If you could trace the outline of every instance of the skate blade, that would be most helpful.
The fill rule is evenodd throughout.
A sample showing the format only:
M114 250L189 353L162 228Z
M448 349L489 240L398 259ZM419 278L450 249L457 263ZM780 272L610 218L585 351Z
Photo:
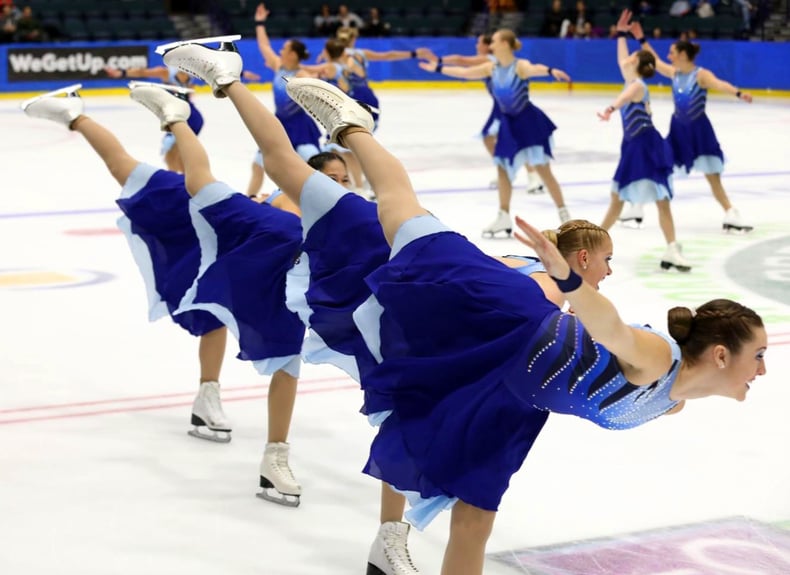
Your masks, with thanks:
M256 497L268 501L287 507L295 508L300 506L300 495L295 495L283 494L271 488L274 494L269 493L270 489L263 488L260 493L256 493Z
M545 190L543 185L541 185L536 187L527 189L526 192L529 195L539 195L545 193Z
M729 224L723 224L722 228L725 232L729 233L740 234L745 234L754 230L753 226L736 226Z
M662 270L669 270L674 268L678 271L683 273L687 273L691 271L691 266L680 265L674 264L670 262L665 261L661 261L660 265Z
M367 566L366 575L386 575L385 571L384 571L378 567L369 562L368 562Z
M629 219L625 220L619 220L620 226L631 229L642 229L643 227L642 221L638 219Z
M487 231L482 231L482 237L488 239L497 239L501 236L496 235L503 232L505 233L504 239L509 239L512 233L512 229L505 229L507 230Z
M82 84L78 83L61 88L26 100L21 103L21 108L24 110L31 104L42 99L56 96L62 94L76 94L77 90L82 89Z
M213 431L212 429L210 434L202 431L197 428L195 428L187 432L190 436L201 439L218 443L228 443L232 440L231 432L227 431Z
M177 41L157 46L155 50L157 54L162 55L172 49L183 45L194 44L204 44L233 42L241 39L241 35L228 35L226 36L207 37L183 41Z
M140 87L150 87L162 89L171 92L185 95L194 93L194 89L160 83L133 80L128 83L128 86L130 90Z

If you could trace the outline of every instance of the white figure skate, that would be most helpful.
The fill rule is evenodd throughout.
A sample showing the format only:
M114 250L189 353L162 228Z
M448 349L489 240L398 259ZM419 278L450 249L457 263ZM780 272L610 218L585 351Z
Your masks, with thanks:
M191 109L186 99L191 90L168 85L145 82L130 82L129 87L131 88L130 95L131 99L141 104L150 110L160 121L161 130L167 131L169 125L176 122L187 121L191 113Z
M544 185L540 177L536 172L532 172L528 171L528 182L526 190L526 194L533 195L541 194L545 192Z
M571 220L572 219L569 211L567 207L563 206L563 207L558 208L558 213L560 220L561 224L563 224Z
M374 121L368 107L363 106L338 88L324 81L312 78L290 78L286 85L286 91L293 100L324 127L329 135L329 143L339 144L338 139L339 134L348 127L357 126L372 132L374 128Z
M156 48L157 53L164 54L163 59L166 65L174 67L204 81L211 86L214 96L218 98L227 97L221 88L239 80L242 72L242 60L233 42L241 36L218 36L171 43L160 46ZM220 42L220 48L210 48L204 44Z
M690 272L692 268L690 263L685 258L682 254L682 246L676 242L673 242L668 245L665 253L660 263L662 269L667 270L674 268L681 272Z
M288 462L289 447L288 443L267 443L259 471L261 491L255 495L262 499L290 507L298 507L300 503L301 487L295 479Z
M385 522L380 527L377 536L372 545L369 554L366 575L419 575L419 571L413 563L408 550L407 541L410 528L409 524L402 522Z
M748 225L744 223L737 209L731 208L726 212L722 227L726 232L749 232L753 230L753 226Z
M635 229L641 229L644 216L643 204L635 204L628 202L624 207L618 219L623 226Z
M508 238L512 234L513 225L509 213L503 210L499 210L495 219L482 230L482 237L493 238L499 233L503 231Z
M72 122L82 115L84 108L83 102L77 91L82 88L82 84L74 84L25 100L21 105L21 109L30 117L45 119L59 123L69 128Z
M191 421L193 429L187 432L191 436L220 443L227 443L231 441L232 428L222 408L220 397L220 387L218 382L209 381L201 384L199 392L194 401L192 410Z

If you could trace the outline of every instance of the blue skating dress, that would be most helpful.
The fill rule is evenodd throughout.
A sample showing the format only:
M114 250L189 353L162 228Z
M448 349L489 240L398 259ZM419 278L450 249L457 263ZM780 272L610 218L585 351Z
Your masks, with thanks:
M670 128L667 139L672 149L675 165L687 173L694 169L706 174L718 174L722 172L724 157L711 123L705 112L707 91L699 86L697 79L699 67L686 74L675 71L672 86L672 90L675 109L671 119Z
M495 65L492 72L491 81L492 93L501 111L501 121L494 153L494 162L505 169L511 181L515 179L517 173L524 164L537 165L547 164L552 157L551 146L551 137L556 127L543 111L529 101L529 79L520 79L516 73L517 60L508 66Z
M303 360L310 363L329 363L341 368L357 381L376 363L352 317L353 312L371 297L370 289L364 282L365 277L387 261L390 251L378 219L376 205L349 191L320 172L315 172L303 186L301 204L304 241L298 263L288 274L287 295L288 307L297 312L309 330L303 349ZM385 408L372 399L365 405L378 412Z
M481 131L480 135L484 138L490 136L497 136L501 120L501 112L492 91L492 79L490 77L484 79L484 84L487 91L492 98L492 109ZM492 56L488 56L490 61L496 62L496 58Z
M298 255L301 238L301 229L298 217L268 205L261 205L217 182L207 186L191 199L185 188L183 176L140 163L129 177L117 202L124 214L117 222L126 235L136 262L145 280L149 302L149 319L154 320L169 312L173 320L194 335L202 335L225 324L239 341L241 359L252 361L260 373L269 374L282 368L297 376L304 327L298 317L285 307L285 287L286 273Z
M612 190L618 194L621 200L636 203L646 203L672 198L672 154L668 145L653 125L650 113L648 88L641 79L635 79L644 87L644 98L639 102L629 102L620 109L623 131L620 159L613 180Z
M349 96L377 110L380 110L379 100L369 85L367 75L369 66L369 62L363 51L359 49L348 48L345 53L351 57L366 71L364 76L351 72L348 77L350 88ZM377 129L379 121L379 112L372 112L374 123L374 131Z
M200 132L204 124L204 119L200 111L194 105L190 94L186 98L190 108L190 115L186 121L189 126L197 136ZM190 88L190 81L182 82L177 78L178 68L168 67L169 83L172 85L184 88ZM175 138L173 134L168 132L163 137L160 154L163 156L172 148L175 143Z
M291 99L286 90L286 78L294 77L298 70L289 70L281 69L273 74L272 88L275 107L275 115L283 126L294 149L305 161L320 152L320 145L321 133L316 123L296 102ZM263 165L263 159L260 149L256 154L254 162L261 166Z
M652 385L636 387L626 381L614 357L593 341L575 316L560 312L532 279L493 260L461 236L450 231L430 215L412 219L401 227L393 244L391 260L366 278L375 299L355 314L372 352L381 362L361 380L367 397L377 397L389 410L373 442L365 472L408 494L413 507L406 515L419 529L458 499L487 510L496 510L513 474L521 467L550 412L573 414L607 428L624 429L640 425L666 412L677 404L668 396L680 365L680 348L669 339L675 361L669 372Z

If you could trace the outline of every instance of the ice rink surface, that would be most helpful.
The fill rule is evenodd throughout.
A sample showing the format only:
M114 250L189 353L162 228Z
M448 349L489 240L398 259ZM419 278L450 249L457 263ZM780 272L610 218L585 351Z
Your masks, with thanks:
M124 238L115 229L117 185L81 137L53 123L26 118L15 100L0 100L2 187L0 203L0 572L10 574L167 575L361 575L378 525L379 484L360 473L374 431L358 412L362 399L357 385L333 366L304 366L291 434L291 467L304 488L301 507L290 510L256 498L258 467L265 441L267 380L234 356L238 348L230 341L222 377L224 409L234 424L233 441L225 446L188 437L190 407L198 384L197 341L167 319L148 324L143 285ZM721 398L690 402L683 412L630 431L607 431L574 417L553 416L504 498L488 547L487 574L777 575L790 573L790 543L778 526L790 520L790 230L790 106L787 100L758 98L752 105L712 96L707 107L727 159L724 184L734 204L756 229L748 235L726 234L721 229L723 214L700 175L675 179L674 214L678 238L695 269L688 274L662 272L657 265L664 248L654 206L647 206L643 230L614 227L614 272L601 286L627 320L665 329L667 307L698 304L715 297L730 297L761 312L769 334L766 376L758 379L743 404ZM528 253L515 239L482 240L479 231L496 215L496 192L488 188L495 171L477 135L491 107L487 94L472 83L467 91L381 91L382 121L377 137L404 163L426 208L491 254ZM535 91L534 100L557 124L554 170L573 216L601 222L622 139L619 117L602 124L595 115L614 99L611 93ZM195 100L207 120L201 136L216 176L244 192L256 147L229 103L201 92ZM128 97L86 95L86 112L115 132L133 156L160 165L158 121ZM423 532L411 531L412 558L425 575L439 573L449 519L446 512ZM514 188L513 211L543 229L559 225L548 195L528 196L523 172ZM653 95L654 123L665 134L673 105L667 95ZM593 550L605 547L619 557L607 566ZM645 539L640 552L627 545ZM270 92L257 93L270 106Z

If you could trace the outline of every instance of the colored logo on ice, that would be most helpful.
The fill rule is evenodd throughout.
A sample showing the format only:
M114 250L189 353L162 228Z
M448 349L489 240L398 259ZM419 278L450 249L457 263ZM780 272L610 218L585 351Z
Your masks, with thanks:
M790 532L744 518L725 520L624 535L617 537L539 548L518 550L490 555L494 559L534 575L605 575L612 574L647 575L775 575L790 573Z
M105 272L86 270L71 270L26 268L24 269L0 269L0 289L23 290L69 288L100 283L111 280L113 276Z

